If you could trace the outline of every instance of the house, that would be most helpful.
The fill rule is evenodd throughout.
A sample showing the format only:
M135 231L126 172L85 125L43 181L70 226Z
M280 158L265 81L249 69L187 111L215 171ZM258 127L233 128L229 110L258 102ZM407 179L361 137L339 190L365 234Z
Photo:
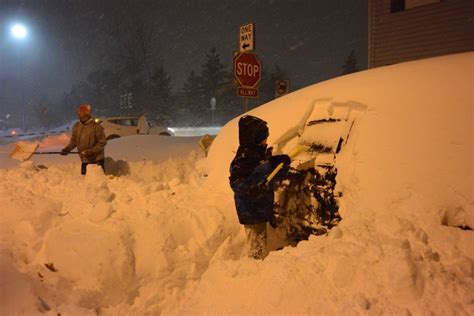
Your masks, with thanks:
M474 50L474 0L369 0L369 7L368 64L371 68L419 59Z

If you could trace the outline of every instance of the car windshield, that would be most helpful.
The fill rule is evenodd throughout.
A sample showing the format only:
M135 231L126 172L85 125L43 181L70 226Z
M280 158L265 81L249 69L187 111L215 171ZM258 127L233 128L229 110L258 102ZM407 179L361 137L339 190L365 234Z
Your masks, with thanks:
M138 124L138 119L136 118L122 118L118 119L114 119L110 120L111 123L120 125L125 126L137 126Z

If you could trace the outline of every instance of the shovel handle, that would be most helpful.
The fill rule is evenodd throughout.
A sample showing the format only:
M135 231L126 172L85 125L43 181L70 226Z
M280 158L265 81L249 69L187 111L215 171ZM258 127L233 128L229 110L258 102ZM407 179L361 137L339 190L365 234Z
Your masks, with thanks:
M267 183L271 181L279 171L283 168L284 164L282 163L280 163L272 172L266 179L266 181Z
M289 156L292 160L302 152L305 151L307 151L309 147L304 145L298 145L290 152ZM268 175L266 179L266 183L270 182L281 169L282 169L284 165L283 163L279 163L276 168Z
M33 154L61 154L61 152L33 152ZM68 152L68 154L76 154L80 153L76 151L74 152Z

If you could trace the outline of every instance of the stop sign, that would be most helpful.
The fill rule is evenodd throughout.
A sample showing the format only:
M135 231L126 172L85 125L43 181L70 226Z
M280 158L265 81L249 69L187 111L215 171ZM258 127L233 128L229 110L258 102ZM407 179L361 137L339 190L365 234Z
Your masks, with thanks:
M255 54L245 52L241 52L234 57L234 74L235 78L241 87L253 88L257 85L261 78L261 65L259 60Z

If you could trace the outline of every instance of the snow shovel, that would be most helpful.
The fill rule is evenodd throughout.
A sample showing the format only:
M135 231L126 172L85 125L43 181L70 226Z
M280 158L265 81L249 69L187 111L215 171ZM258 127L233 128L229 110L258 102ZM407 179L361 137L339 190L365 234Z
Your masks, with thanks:
M296 157L301 153L305 151L309 150L310 147L306 145L298 145L290 152L289 156L292 160ZM283 168L284 164L282 163L280 163L270 174L266 179L266 183L269 183L282 168Z
M292 160L301 153L310 149L311 148L307 145L303 145L305 144L298 143L289 154L290 159ZM298 137L299 137L303 134L307 124L307 122L310 116L314 110L314 103L306 112L303 118L302 123L298 131ZM280 163L270 174L265 180L265 184L268 184L283 167L283 163Z
M36 152L37 147L38 149L39 143L35 143L23 142L21 141L16 143L15 147L11 153L9 154L10 158L12 158L21 161L25 161L30 159L33 154L61 154L61 152L53 151L40 152ZM78 154L78 152L69 152L73 154Z

